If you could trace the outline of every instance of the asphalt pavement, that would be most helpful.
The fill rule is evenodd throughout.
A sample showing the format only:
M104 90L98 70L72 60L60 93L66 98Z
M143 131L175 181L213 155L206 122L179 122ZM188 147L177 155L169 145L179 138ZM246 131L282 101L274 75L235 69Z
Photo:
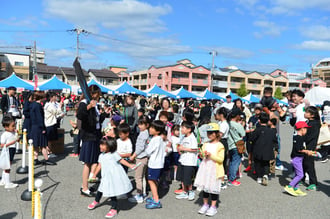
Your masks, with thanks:
M239 180L242 184L238 187L230 187L220 193L218 213L214 218L326 218L330 218L330 161L326 163L316 162L316 171L319 183L318 191L307 191L308 195L304 197L293 197L285 193L283 189L290 181L289 175L290 171L277 171L275 178L270 181L268 186L258 185L253 175L243 173L243 177ZM57 166L48 166L40 165L35 167L35 177L43 180L42 193L42 214L44 219L93 219L104 218L110 207L110 202L103 198L102 205L93 210L88 210L87 206L95 199L80 196L81 179L83 164L76 158L68 157L72 150L72 139L69 134L70 127L69 120L73 116L67 116L64 121L62 126L65 130L65 153L59 155L53 159L57 162ZM197 191L195 201L177 200L173 191L178 188L179 183L173 182L168 191L160 191L163 209L149 210L145 209L145 204L132 204L125 200L119 200L119 213L116 218L154 219L161 218L182 218L189 219L207 217L197 213L203 200ZM31 201L22 201L20 197L23 191L27 189L27 174L16 174L17 167L21 166L21 155L16 155L14 163L12 167L11 180L19 184L19 188L7 190L0 186L0 219L15 218L31 218ZM282 124L280 132L282 145L281 158L285 167L291 170L290 163L291 144L293 131L289 124ZM133 172L129 172L129 176L133 182ZM305 191L306 186L302 185L301 189Z

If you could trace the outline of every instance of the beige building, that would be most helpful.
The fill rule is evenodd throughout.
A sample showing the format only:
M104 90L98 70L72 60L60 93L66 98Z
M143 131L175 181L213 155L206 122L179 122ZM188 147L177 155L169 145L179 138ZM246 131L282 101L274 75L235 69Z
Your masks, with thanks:
M0 73L0 79L4 79L10 75L15 71L16 75L23 79L27 80L29 79L30 65L30 59L29 55L24 54L10 53L1 53L0 56L0 64L1 68Z
M330 58L326 58L321 60L320 60L316 65L312 67L312 78L319 78L326 82L326 86L329 87L330 87Z

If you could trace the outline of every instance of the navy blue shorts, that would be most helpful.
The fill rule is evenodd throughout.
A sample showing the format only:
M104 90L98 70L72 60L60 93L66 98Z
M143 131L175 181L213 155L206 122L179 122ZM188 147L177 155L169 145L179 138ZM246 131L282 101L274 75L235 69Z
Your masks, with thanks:
M172 164L178 166L179 165L179 161L180 155L178 152L172 152L171 157L172 155Z
M10 161L11 163L14 159L14 156L16 152L16 148L8 148L9 150Z
M160 177L162 169L153 169L148 167L148 180L152 180L157 181L161 178Z

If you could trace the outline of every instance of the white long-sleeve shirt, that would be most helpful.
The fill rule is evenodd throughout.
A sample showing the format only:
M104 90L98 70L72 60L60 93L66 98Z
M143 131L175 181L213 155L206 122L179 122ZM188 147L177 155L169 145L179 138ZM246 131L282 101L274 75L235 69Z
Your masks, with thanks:
M47 102L45 105L44 110L45 126L47 127L55 125L57 122L57 118L61 116L63 113L61 109L57 103L55 102Z
M160 169L164 167L165 151L165 144L161 136L154 136L150 141L148 147L146 148L146 152L149 157L148 166L149 168L156 169Z

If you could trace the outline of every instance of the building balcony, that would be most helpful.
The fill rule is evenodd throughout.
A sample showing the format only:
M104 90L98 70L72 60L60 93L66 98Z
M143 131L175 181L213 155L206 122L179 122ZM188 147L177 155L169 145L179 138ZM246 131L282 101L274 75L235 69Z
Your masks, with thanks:
M227 81L223 81L213 80L212 83L213 86L216 86L222 88L227 88L228 86L228 82Z
M228 85L228 87L233 88L239 88L242 83L245 83L243 82L230 82Z
M248 89L255 90L259 90L263 89L263 86L261 84L253 83L248 83L246 87Z
M182 84L189 85L190 83L190 79L188 78L172 78L171 82L173 83L171 84Z
M208 86L208 80L198 79L193 79L192 82L193 85L202 86Z

